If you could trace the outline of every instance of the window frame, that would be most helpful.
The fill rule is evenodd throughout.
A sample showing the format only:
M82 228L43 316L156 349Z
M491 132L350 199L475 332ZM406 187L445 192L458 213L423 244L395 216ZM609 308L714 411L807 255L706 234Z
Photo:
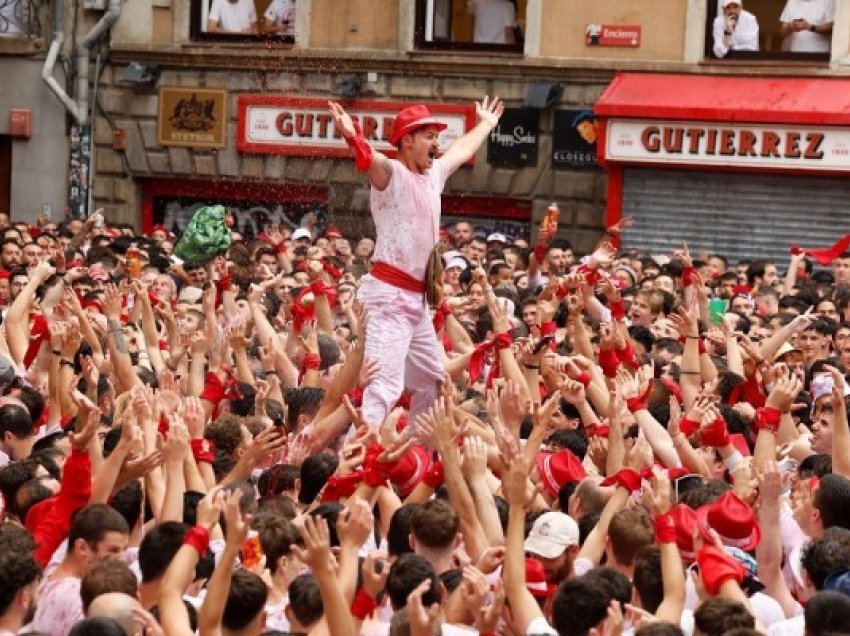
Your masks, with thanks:
M471 53L493 53L512 54L520 56L524 55L524 43L506 44L479 44L472 42L454 42L450 40L438 40L426 41L425 36L425 27L427 20L427 0L416 0L414 16L414 51L449 51ZM451 14L448 19L451 21Z
M231 34L213 33L205 31L202 24L203 8L202 3L212 0L191 0L189 34L190 40L195 42L238 43L276 42L294 47L296 43L295 37L287 35L256 33L258 34ZM258 23L265 18L258 15Z
M713 54L714 41L713 36L713 23L718 13L719 0L706 0L706 14L703 53L703 62L711 64L732 64L744 62L749 63L769 63L773 62L786 63L798 63L802 65L818 65L829 64L831 57L831 52L821 53L778 51L729 51L725 57L719 58ZM834 29L830 39L831 44L834 36Z

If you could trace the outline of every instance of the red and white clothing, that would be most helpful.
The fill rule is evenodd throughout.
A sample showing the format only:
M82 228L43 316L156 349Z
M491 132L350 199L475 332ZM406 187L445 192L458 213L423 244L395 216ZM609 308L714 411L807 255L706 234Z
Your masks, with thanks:
M423 294L396 287L370 275L365 277L358 291L358 298L367 310L369 318L367 330L365 357L378 363L380 371L364 391L362 409L366 421L376 426L382 423L406 387L411 393L410 421L430 407L438 394L437 384L445 375L429 310ZM446 164L438 158L424 174L414 173L397 160L391 160L392 176L388 187L382 191L371 188L370 205L377 232L374 260L392 266L420 281L424 281L429 255L438 238L442 191L449 174Z
M75 577L45 578L39 586L39 597L36 611L30 630L54 636L67 636L74 624L84 618L80 593L81 579Z

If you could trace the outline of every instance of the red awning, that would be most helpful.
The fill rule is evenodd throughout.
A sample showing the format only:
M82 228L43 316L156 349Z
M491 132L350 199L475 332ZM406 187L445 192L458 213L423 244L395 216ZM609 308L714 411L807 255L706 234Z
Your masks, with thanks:
M748 77L665 74L620 73L613 80L594 107L597 116L651 119L828 125L847 126L850 122L850 79L826 78Z

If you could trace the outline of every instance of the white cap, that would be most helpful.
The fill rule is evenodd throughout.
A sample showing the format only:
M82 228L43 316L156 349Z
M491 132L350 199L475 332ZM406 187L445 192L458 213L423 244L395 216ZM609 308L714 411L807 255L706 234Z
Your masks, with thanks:
M833 379L831 375L827 374L822 374L814 377L811 382L810 388L813 406L821 397L831 395L833 388ZM850 385L849 387L845 381L844 388L844 395L847 396L850 392Z
M308 229L304 228L298 228L292 233L291 240L295 241L301 239L308 239L312 242L313 238L311 233Z
M742 6L742 0L722 0L721 5L722 8L724 8L730 4L735 4L741 6Z
M445 269L449 269L457 267L463 272L467 267L467 261L460 257L453 257L447 264Z
M444 263L450 263L453 259L458 258L462 256L461 252L456 250L448 250L443 252L442 256Z
M192 286L185 286L180 291L178 295L178 302L184 302L192 304L195 304L200 302L204 293L200 288Z
M504 234L500 233L491 233L487 238L487 243L494 242L500 242L504 244L508 243L507 239Z
M576 522L569 516L560 512L547 512L536 519L529 535L524 544L524 550L538 556L548 559L553 559L562 555L566 549L579 543L579 530Z

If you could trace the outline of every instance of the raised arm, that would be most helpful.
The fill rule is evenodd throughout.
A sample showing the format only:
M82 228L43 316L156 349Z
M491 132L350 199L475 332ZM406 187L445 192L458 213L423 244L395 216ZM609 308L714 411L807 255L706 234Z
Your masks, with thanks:
M504 106L501 100L495 96L491 101L487 95L481 102L476 103L476 112L479 120L475 127L453 143L446 151L443 156L443 160L446 164L448 173L452 173L471 159L492 131L497 125L504 110Z
M367 174L372 185L379 190L385 190L389 185L392 175L392 164L386 156L372 147L364 137L359 127L339 103L328 101L328 107L334 122L335 128L343 137L354 152L356 169Z

